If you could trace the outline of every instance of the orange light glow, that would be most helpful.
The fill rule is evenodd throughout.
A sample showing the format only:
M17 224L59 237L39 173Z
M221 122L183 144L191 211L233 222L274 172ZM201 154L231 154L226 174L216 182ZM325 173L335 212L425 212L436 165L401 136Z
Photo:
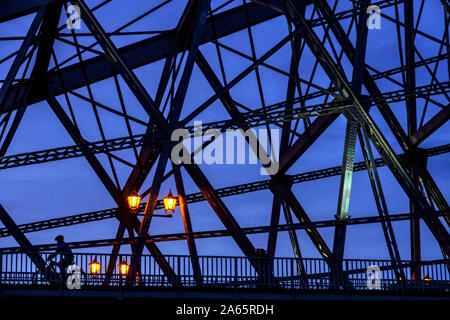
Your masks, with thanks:
M122 261L118 266L120 274L123 275L127 275L129 270L129 265L125 262L127 261Z
M128 204L131 211L132 212L137 212L139 208L139 203L140 205L141 197L134 192L128 196L127 201L128 199Z

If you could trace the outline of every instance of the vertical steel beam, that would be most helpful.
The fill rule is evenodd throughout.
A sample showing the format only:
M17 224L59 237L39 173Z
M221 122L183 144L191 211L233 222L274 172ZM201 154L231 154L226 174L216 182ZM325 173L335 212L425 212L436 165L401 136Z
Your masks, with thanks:
M140 151L135 165L126 182L122 192L125 197L131 193L131 192L139 190L144 182L160 153L159 147L152 143L144 143ZM169 56L165 61L165 62L156 94L155 104L159 106L161 102L170 77L171 67L174 56ZM118 243L113 246L106 277L109 281L117 259L117 255L120 249L121 244ZM146 133L146 137L151 137L151 135L155 133L154 123L150 120L147 125ZM117 239L123 238L125 226L120 222L117 233Z
M291 190L288 185L278 177L272 179L269 186L270 190L275 194L279 196L281 200L287 203L294 213L296 217L300 223L311 224L311 221L307 214ZM304 229L323 258L327 260L327 261L332 258L332 253L324 240L319 233L316 228L312 227L308 227Z
M118 190L109 176L96 157L88 150L84 149L84 156L104 185L118 206L119 208L117 218L124 224L133 228L137 233L139 230L139 220L134 216L123 214L128 211L122 192ZM52 109L54 111L58 118L77 145L82 145L86 142L81 135L78 129L73 124L57 100L53 97L49 97L48 102ZM157 247L153 242L147 242L146 247L153 256L155 260L170 280L174 280L174 272Z

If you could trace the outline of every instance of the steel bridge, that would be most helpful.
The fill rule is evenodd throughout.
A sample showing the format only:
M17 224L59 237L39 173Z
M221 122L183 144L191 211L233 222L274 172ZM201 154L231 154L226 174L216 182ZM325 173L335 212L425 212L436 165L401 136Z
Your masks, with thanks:
M81 280L84 295L161 296L184 293L189 297L239 293L286 297L300 296L306 293L363 294L377 291L377 295L412 294L450 297L450 208L447 201L448 184L436 181L428 159L448 169L450 100L450 74L449 37L450 5L448 0L241 0L137 1L130 20L113 23L105 13L120 10L119 0L26 0L0 2L0 174L29 167L51 166L68 159L83 158L116 205L83 213L43 215L41 220L17 224L15 217L25 214L0 204L0 292L6 294L44 295L49 294L71 295L75 292L66 288L66 277L58 268L48 271L47 254L58 247L53 243L31 243L31 234L75 225L81 231L98 221L117 221L117 231L109 237L68 242L75 253L75 264L83 270ZM215 129L222 133L231 129L242 129L249 143L254 138L257 161L267 170L275 163L278 169L265 179L246 176L246 182L217 188L212 185L223 173L213 175L195 162L196 151L189 151L190 164L171 162L172 132L182 127L191 139ZM11 146L23 144L15 138L30 111L48 106L57 122L74 143L40 150L33 147L22 153L10 152ZM295 185L338 176L340 181L336 202L336 210L325 220L311 220L315 212L303 206ZM344 121L342 162L330 167L298 171L304 157L338 121ZM348 236L356 224L380 228L389 259L347 259ZM165 207L161 195L171 182L176 192L184 232L150 232L153 220L165 215L157 212ZM268 192L270 197L266 207L270 217L243 228L240 214L231 210L229 204L237 199L251 199L256 192ZM354 173L366 171L368 178L367 198L374 198L374 212L349 212ZM200 238L230 238L243 256L201 256ZM269 152L251 128L280 129L280 157L266 161ZM204 201L220 223L220 228L195 228L191 214ZM392 183L398 184L410 206L400 213L390 208L394 200L389 188ZM186 242L188 255L167 255L158 247L164 243ZM392 225L399 220L408 222L409 248L397 244L398 230ZM389 44L375 37L369 20L392 30ZM266 235L265 256L257 256L252 234ZM307 258L299 233L306 235L319 258ZM281 258L280 234L287 234L292 257ZM379 268L379 290L372 290L368 283L373 265ZM126 198L135 191L144 201L134 211L129 208ZM432 247L439 250L439 258L425 262L422 253ZM77 251L105 247L112 253L81 253ZM119 275L118 262L127 262L127 275ZM332 240L324 238L322 228L334 230ZM239 86L252 83L255 91L250 94ZM192 100L192 92L204 91L202 100ZM257 33L268 28L277 31L258 38ZM101 267L92 273L89 263L96 260ZM193 121L205 118L200 132ZM17 23L28 26L18 35ZM329 147L337 143L333 137L327 136ZM386 183L385 169L395 181ZM421 237L426 227L432 240ZM2 244L14 238L16 246ZM246 63L235 64L230 55ZM212 144L212 140L203 142L204 149ZM432 16L432 28L425 21ZM64 203L53 210L69 207ZM106 99L115 94L115 101Z

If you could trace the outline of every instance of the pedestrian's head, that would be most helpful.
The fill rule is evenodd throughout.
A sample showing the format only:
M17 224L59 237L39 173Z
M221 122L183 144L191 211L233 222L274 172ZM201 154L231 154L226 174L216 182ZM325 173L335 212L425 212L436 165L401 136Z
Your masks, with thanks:
M56 240L58 244L59 243L64 240L64 237L61 235L59 235L55 237L55 242Z

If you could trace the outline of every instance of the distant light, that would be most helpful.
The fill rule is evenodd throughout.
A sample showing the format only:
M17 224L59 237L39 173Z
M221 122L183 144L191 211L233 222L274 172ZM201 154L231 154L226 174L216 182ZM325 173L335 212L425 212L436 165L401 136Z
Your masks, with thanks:
M138 211L141 198L136 192L134 192L130 194L127 199L128 199L128 204L131 211L131 212L135 213Z
M163 199L165 211L171 213L175 211L176 204L177 202L176 198L172 196L171 190L168 195L164 198Z
M100 264L95 258L90 264L89 262L89 266L92 274L99 274L100 270Z

